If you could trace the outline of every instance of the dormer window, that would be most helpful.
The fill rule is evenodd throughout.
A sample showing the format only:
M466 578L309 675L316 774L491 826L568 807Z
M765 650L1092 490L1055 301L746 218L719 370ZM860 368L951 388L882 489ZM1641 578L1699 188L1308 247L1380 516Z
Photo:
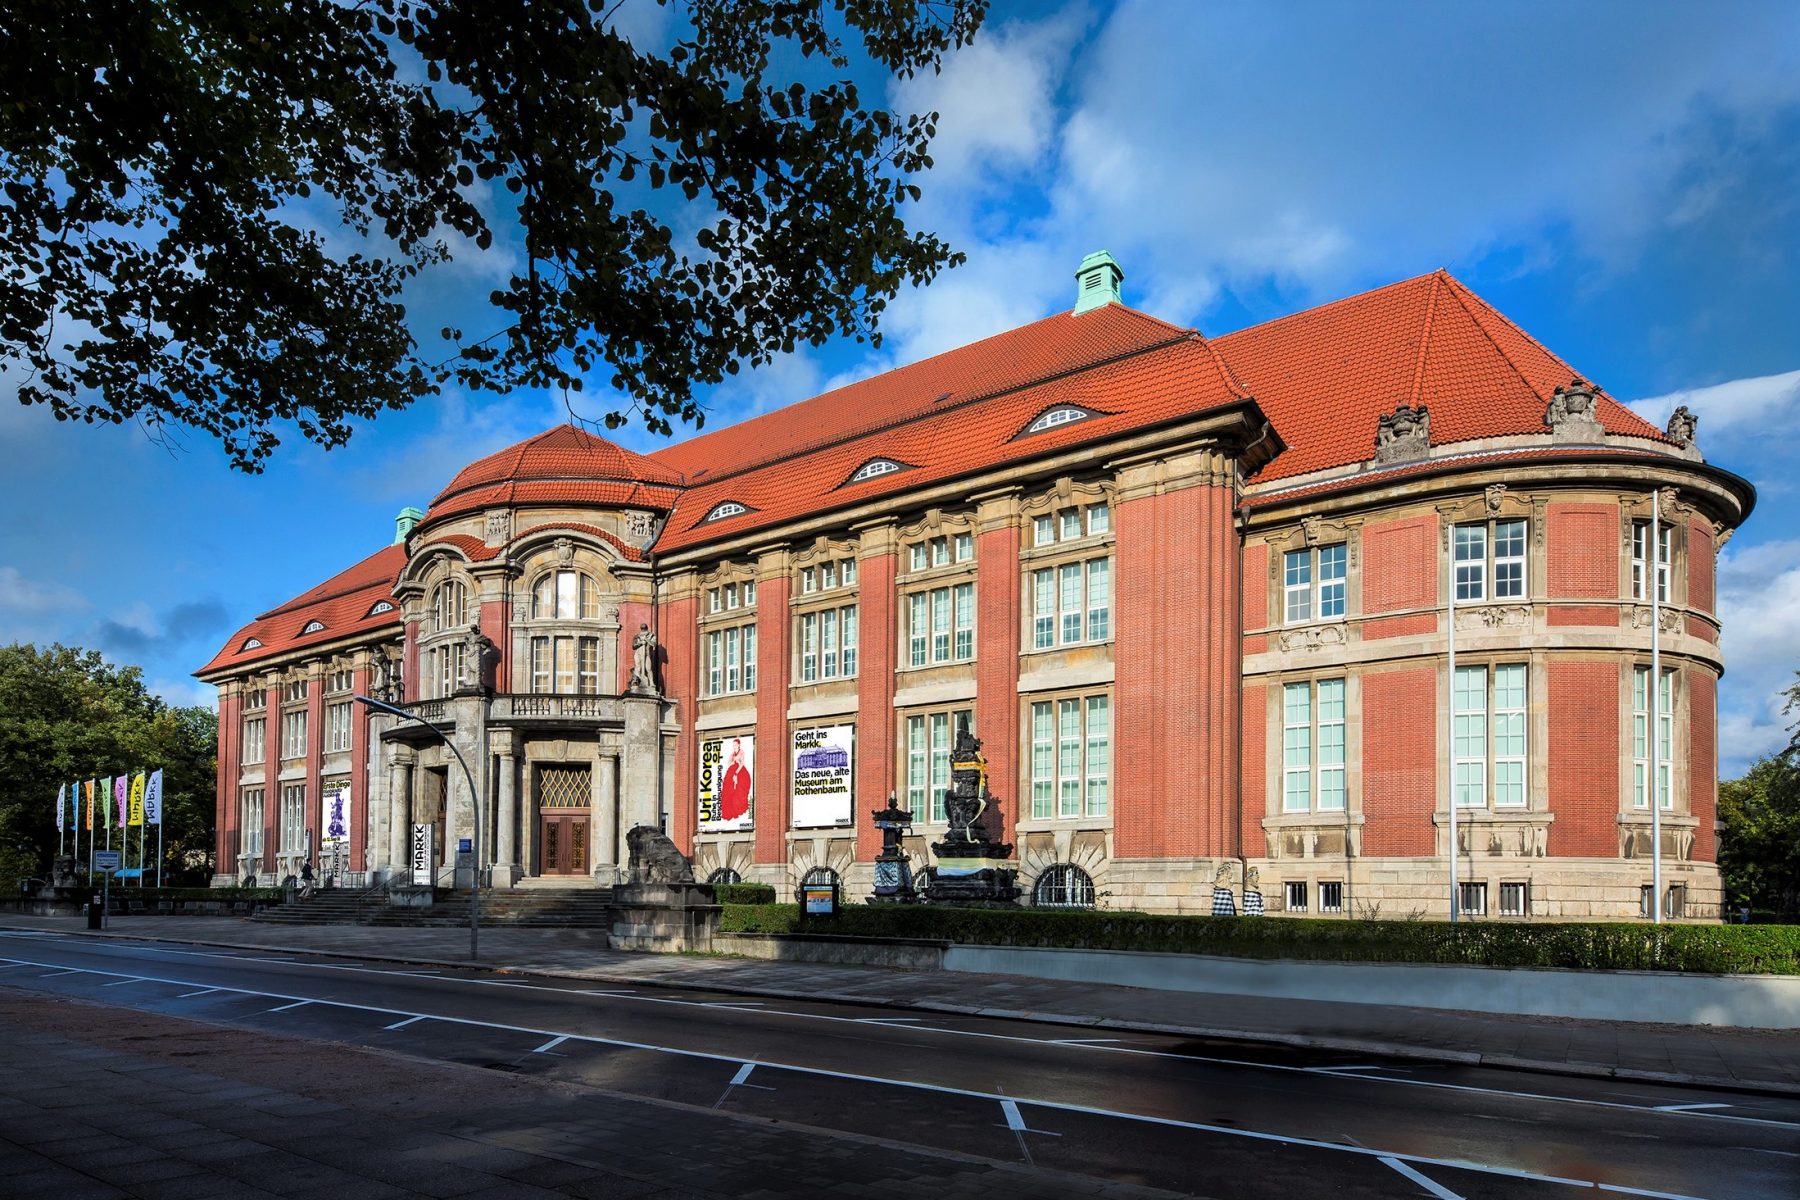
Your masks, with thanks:
M1019 436L1026 436L1047 431L1058 427L1088 419L1099 414L1078 406L1065 404L1052 407L1035 418Z
M384 600L376 602L369 611L367 616L374 616L394 611L395 607L391 602Z
M906 465L890 458L876 458L870 460L856 470L847 481L847 484L855 484L906 469Z
M715 506L704 519L702 523L710 523L743 514L750 511L744 504L734 501L723 501Z
M324 624L316 619L308 622L300 631L301 635L309 634L322 631L326 628Z
M263 647L263 643L258 638L250 637L242 645L241 650L245 651Z

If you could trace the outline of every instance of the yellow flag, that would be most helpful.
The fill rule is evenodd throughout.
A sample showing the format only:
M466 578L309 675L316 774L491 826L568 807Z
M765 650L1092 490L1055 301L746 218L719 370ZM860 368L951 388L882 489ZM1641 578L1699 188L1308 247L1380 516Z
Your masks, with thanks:
M130 786L128 806L128 826L143 826L143 800L145 785L145 775L141 773L132 778Z
M91 831L94 827L94 802L96 781L91 779L86 784L86 828Z

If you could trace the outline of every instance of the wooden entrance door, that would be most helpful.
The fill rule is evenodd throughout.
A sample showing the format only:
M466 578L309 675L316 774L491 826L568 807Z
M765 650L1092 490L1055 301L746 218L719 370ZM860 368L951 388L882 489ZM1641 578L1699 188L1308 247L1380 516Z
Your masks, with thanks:
M547 814L540 817L540 861L544 875L584 875L588 873L589 822L587 812Z

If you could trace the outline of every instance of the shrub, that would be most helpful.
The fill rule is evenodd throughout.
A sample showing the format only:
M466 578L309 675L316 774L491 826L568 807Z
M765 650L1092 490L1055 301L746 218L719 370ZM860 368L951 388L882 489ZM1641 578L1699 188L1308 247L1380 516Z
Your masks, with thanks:
M772 905L776 897L775 888L770 885L757 883L713 884L715 901L723 905Z
M835 917L801 920L796 905L726 905L721 932L775 934L804 932L864 937L936 939L966 945L1053 947L1186 953L1248 958L1416 963L1583 969L1660 970L1715 974L1732 973L1800 975L1800 927L1764 925L1657 925L1642 923L1355 921L1290 918L1227 918L1027 909L949 909L924 906L845 906Z

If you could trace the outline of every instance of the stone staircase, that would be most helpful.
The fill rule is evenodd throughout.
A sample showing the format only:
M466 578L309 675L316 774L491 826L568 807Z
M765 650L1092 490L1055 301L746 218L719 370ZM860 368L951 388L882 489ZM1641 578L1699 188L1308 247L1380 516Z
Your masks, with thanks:
M422 908L390 906L385 892L333 889L320 891L311 898L277 906L258 913L253 919L272 924L317 925L351 924L384 927L452 927L468 925L470 901L467 894L439 891L432 905ZM609 887L555 887L539 885L527 888L485 890L481 897L480 924L484 926L611 929L613 922L613 890Z

